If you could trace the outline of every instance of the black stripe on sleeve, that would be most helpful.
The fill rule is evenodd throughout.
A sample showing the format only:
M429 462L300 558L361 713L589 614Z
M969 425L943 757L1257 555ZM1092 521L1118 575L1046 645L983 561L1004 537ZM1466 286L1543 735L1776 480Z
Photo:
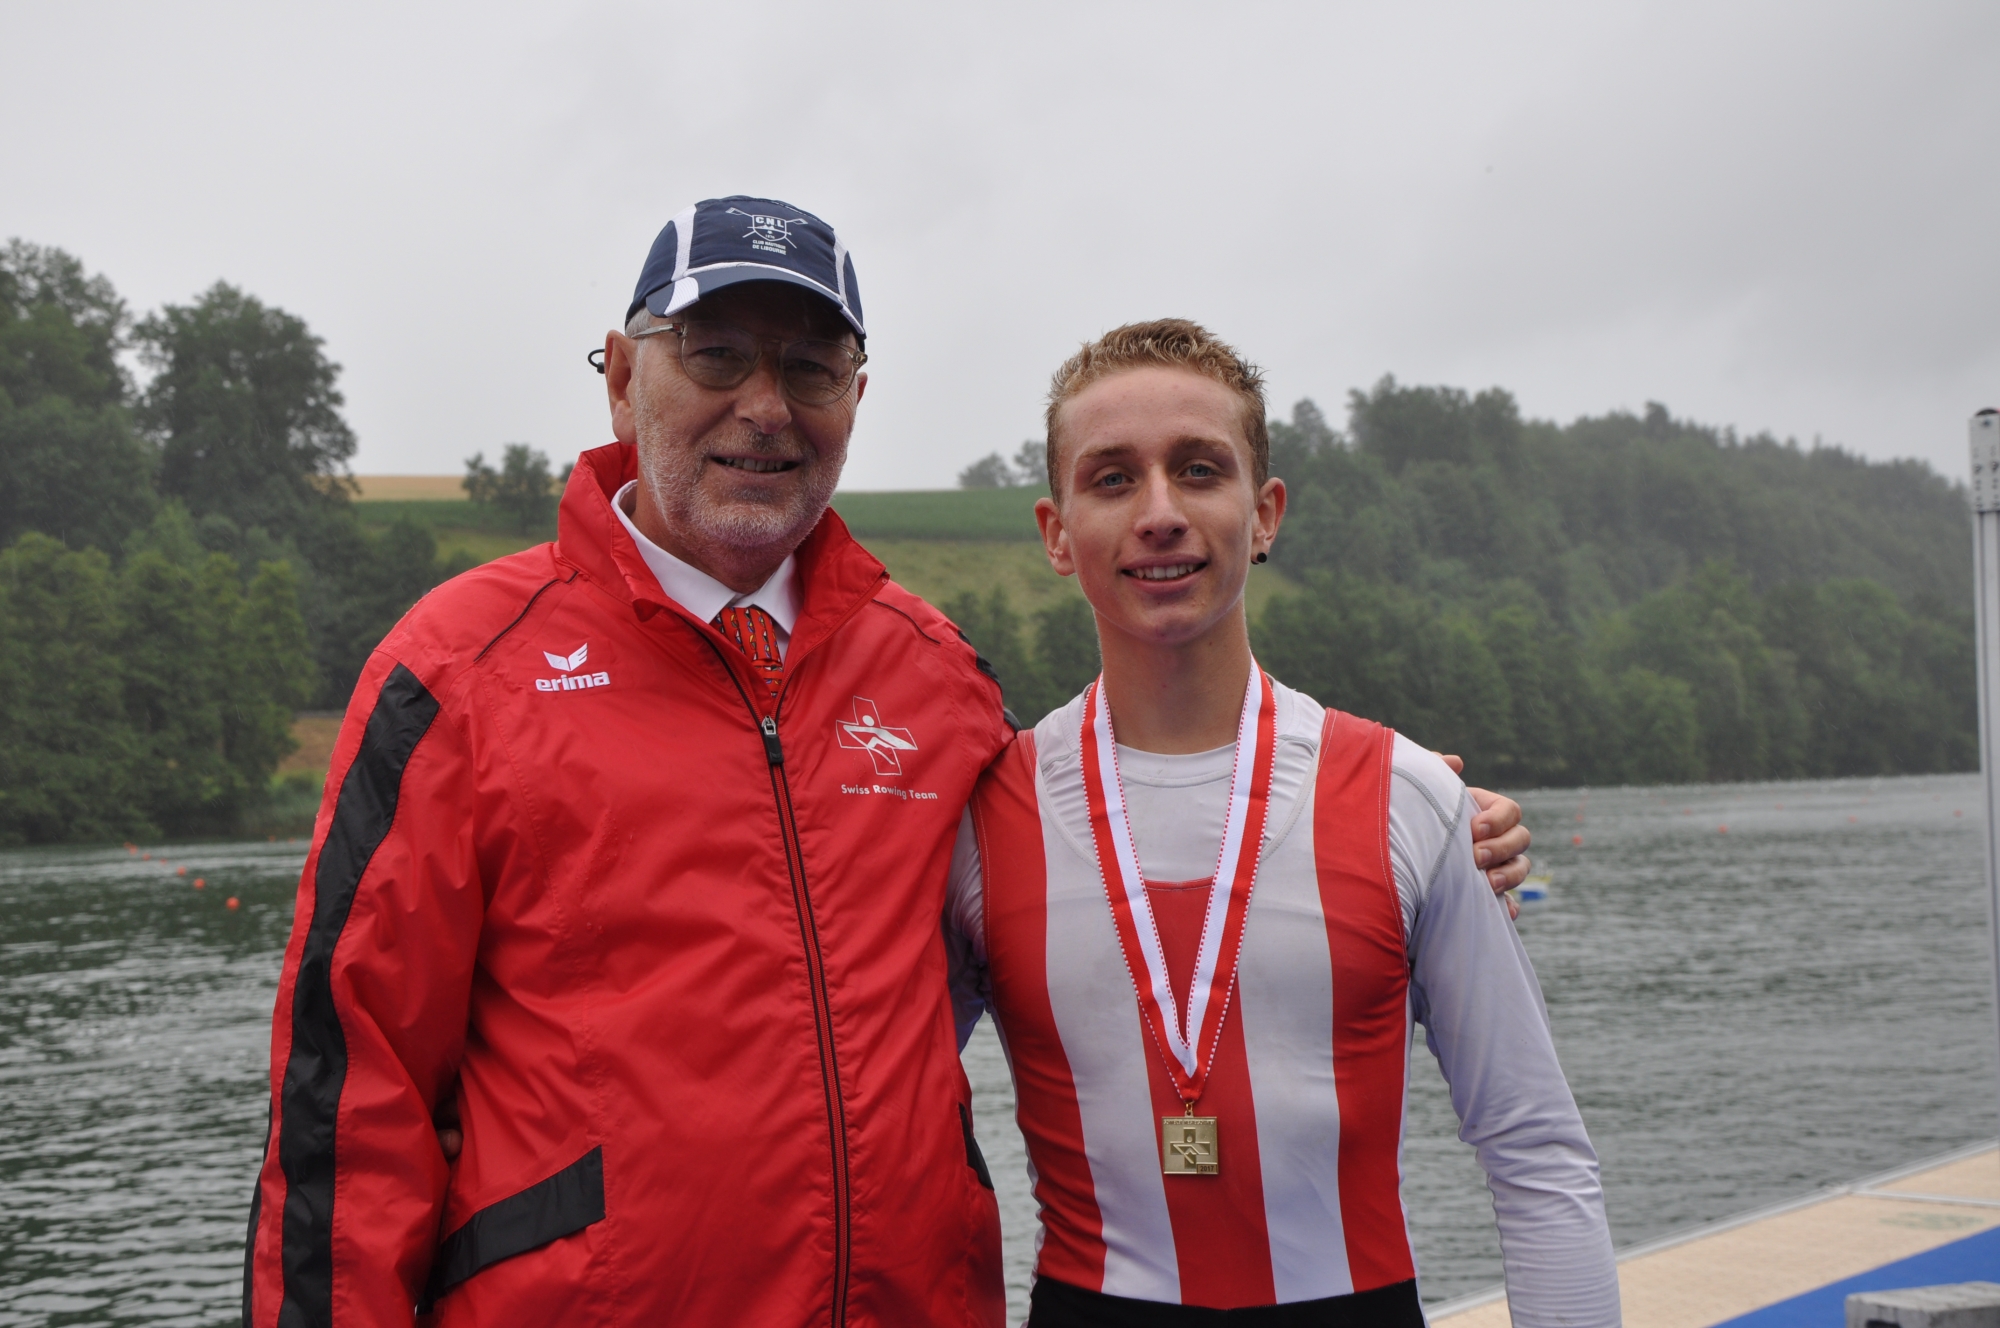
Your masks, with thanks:
M256 1242L261 1215L262 1173L269 1151L271 1128L270 1106L267 1100L267 1122L266 1135L258 1153L258 1166L253 1188L249 1216L246 1244L243 1296L243 1328L254 1328L253 1299Z
M970 638L960 629L957 634L963 643L974 649L975 665L978 671L988 677L1003 693L1002 716L1010 731L1018 733L1022 726L1012 710L1004 704L1005 687L994 666L972 646Z
M437 714L439 704L407 668L398 664L382 686L357 753L344 778L317 864L314 909L296 973L291 1012L291 1045L280 1090L279 1162L286 1180L281 1249L283 1292L278 1321L289 1328L332 1324L336 1118L347 1071L347 1050L332 992L331 962L364 872L395 818L402 777L411 755Z
M602 1154L600 1145L567 1167L537 1184L477 1211L440 1246L419 1313L427 1313L441 1296L487 1267L575 1233L605 1218Z

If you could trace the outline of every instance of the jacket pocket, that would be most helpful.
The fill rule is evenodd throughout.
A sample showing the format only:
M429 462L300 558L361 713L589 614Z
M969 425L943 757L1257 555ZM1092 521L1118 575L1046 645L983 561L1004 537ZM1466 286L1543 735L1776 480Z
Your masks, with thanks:
M989 1169L977 1142L969 1108L961 1102L957 1107L962 1127L967 1165L973 1170L980 1184L988 1191L995 1190Z
M605 1218L602 1149L599 1145L561 1171L515 1194L479 1210L440 1244L418 1313L428 1313L438 1299L485 1268L577 1232Z

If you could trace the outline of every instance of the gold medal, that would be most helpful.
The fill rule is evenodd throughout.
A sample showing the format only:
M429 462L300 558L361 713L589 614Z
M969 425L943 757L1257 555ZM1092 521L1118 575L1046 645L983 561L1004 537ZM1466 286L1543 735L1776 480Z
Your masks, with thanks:
M1194 1117L1191 1103L1183 1117L1164 1117L1161 1122L1163 1171L1165 1175L1218 1175L1219 1163L1217 1148L1217 1117Z

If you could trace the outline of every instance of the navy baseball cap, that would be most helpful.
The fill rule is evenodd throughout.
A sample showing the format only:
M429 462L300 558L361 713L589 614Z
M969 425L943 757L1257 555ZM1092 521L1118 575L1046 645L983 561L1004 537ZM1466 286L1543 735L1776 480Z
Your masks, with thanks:
M628 320L643 306L656 316L671 316L718 289L740 282L770 280L786 282L808 289L834 304L860 339L866 336L852 259L832 226L811 214L777 200L733 196L700 201L676 214L659 233L646 260L626 316Z

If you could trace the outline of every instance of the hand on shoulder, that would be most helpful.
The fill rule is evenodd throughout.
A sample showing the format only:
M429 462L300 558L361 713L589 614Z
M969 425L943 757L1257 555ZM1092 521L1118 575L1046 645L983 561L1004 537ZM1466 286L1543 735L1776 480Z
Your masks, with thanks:
M1531 859L1526 855L1532 839L1530 832L1522 822L1522 810L1516 801L1482 788L1466 786L1476 808L1473 830L1475 863L1484 870L1493 889L1502 895L1520 885L1530 871ZM1464 768L1462 758L1425 751L1422 756L1436 762L1452 773L1454 785ZM1510 917L1518 917L1519 906L1510 896L1507 901Z

